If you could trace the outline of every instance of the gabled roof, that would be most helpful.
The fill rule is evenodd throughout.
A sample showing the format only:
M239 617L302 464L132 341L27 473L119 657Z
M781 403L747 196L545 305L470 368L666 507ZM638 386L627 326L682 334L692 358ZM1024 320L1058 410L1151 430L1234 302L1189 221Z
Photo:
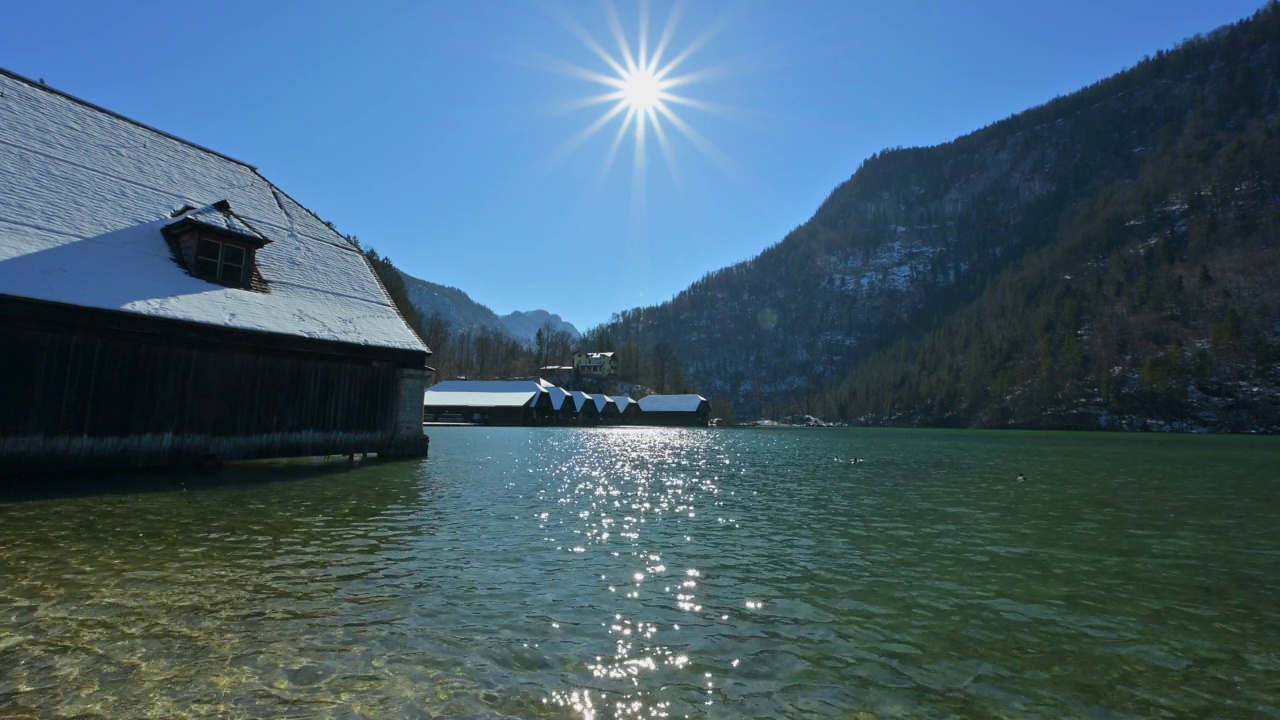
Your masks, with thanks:
M394 349L428 351L399 314L365 260L345 238L260 175L255 168L0 69L0 294L196 323ZM222 286L191 276L175 260L162 228L184 220L219 224L225 232L252 233L271 242L257 252L257 267L271 289L265 293ZM226 199L234 217L212 205ZM184 207L185 218L172 217Z
M581 391L572 391L571 395L573 399L576 411L581 412L588 403L591 403L591 407L595 408L595 403L591 396Z
M611 401L609 397L603 394L593 394L591 397L598 411L602 413L604 412Z
M614 396L610 398L615 404L619 411L624 413L629 406L636 404L636 401L632 400L629 396Z
M557 411L561 410L565 401L569 396L568 392L556 386L545 389L550 395L553 409Z
M424 407L514 407L531 406L537 402L539 396L544 390L538 382L529 380L509 381L453 380L441 382L427 389L424 394Z
M677 395L649 395L639 400L640 409L644 412L697 412L703 403L707 402L706 398L695 394L681 394Z
M538 377L536 381L540 388L549 395L553 409L558 411L562 408L564 401L568 396L568 392L564 390L543 378Z

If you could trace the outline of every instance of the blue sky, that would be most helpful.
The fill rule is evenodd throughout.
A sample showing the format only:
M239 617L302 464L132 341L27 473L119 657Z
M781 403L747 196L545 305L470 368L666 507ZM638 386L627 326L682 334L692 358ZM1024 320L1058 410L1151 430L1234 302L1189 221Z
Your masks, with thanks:
M938 144L1092 83L1195 34L1248 16L1262 6L1261 0L1121 0L1057 3L993 0L957 3L778 0L663 2L404 2L103 2L8 2L0 29L0 66L249 163L299 201L420 278L461 288L497 312L546 308L585 330L621 310L664 301L710 270L752 257L809 218L824 198L869 155L886 147ZM648 124L643 154L636 154L634 132L624 135L607 165L625 110L575 146L578 137L618 101L584 107L582 101L614 90L573 69L617 75L582 37L620 59L609 8L633 53L646 14L650 54L675 13L664 62L691 50L666 78L690 75L690 83L667 89L693 104L666 103L694 138L659 114L667 144L665 152Z

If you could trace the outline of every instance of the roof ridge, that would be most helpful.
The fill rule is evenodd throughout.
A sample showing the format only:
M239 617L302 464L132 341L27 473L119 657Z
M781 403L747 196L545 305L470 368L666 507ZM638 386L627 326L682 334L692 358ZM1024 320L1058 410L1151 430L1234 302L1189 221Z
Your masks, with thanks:
M146 124L61 90L52 87L41 81L36 81L1 67L0 74L28 85L33 88L58 95L99 112L106 114L160 135L248 168L256 173L258 168L248 163L238 159Z

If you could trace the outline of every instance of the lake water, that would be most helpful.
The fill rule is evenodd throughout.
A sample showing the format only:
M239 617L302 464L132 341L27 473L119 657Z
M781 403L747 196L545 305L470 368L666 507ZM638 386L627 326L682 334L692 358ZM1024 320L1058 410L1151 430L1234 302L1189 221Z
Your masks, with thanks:
M431 718L435 716L821 718L1272 718L1280 716L1280 438L891 430L450 428L434 430L430 461L406 463L252 465L193 475L146 478L160 489L0 500L0 717L234 717Z

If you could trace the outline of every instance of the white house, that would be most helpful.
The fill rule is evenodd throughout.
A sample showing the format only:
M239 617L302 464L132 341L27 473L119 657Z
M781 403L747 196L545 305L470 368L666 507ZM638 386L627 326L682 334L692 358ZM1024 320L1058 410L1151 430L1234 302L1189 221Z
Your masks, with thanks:
M610 376L616 373L618 369L618 361L613 352L589 352L579 351L574 354L573 362L574 372L594 376Z

